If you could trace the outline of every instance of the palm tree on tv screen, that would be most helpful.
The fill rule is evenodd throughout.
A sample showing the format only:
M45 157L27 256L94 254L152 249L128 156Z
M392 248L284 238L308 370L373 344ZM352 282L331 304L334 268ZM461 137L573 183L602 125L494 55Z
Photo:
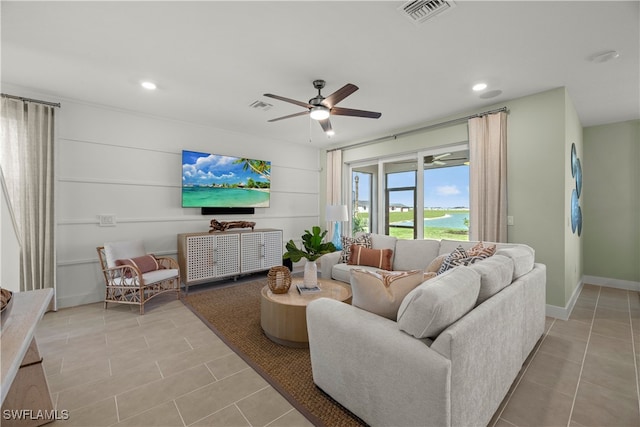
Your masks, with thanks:
M271 166L269 162L261 160L250 159L244 158L239 158L232 163L237 164L243 163L243 170L250 169L265 179L270 182L270 170Z

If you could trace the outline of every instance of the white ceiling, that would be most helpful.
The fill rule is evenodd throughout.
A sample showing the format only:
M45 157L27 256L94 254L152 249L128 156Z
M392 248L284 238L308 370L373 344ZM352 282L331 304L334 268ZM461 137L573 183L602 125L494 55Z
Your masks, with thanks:
M585 2L517 1L503 2L457 1L454 8L418 26L397 11L404 2L363 1L155 2L1 2L2 82L26 87L58 99L75 99L252 134L264 138L324 146L391 135L440 118L566 85L583 127L640 118L640 2L589 1ZM324 96L351 82L361 88L338 106L383 112L380 120L335 116L330 119L337 134L329 140L307 116L270 123L266 120L302 111L300 107L262 96L271 93L306 102L317 94L311 83L315 79L327 80ZM500 90L502 94L486 100L470 89L479 80L489 85L485 92ZM591 62L592 55L616 49L621 57L606 63ZM148 92L138 85L145 78L158 83L156 92ZM266 112L248 107L257 99L274 105Z

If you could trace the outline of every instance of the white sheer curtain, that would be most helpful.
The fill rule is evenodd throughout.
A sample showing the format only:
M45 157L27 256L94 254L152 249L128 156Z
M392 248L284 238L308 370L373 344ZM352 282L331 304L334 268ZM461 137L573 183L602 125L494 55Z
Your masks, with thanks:
M475 118L468 120L470 157L470 240L478 240L498 242L507 242L507 150L506 115L505 111Z
M54 107L38 103L2 97L0 147L0 166L14 225L21 246L20 263L20 291L25 291L55 287L54 201Z
M326 205L338 205L342 204L342 151L340 150L327 151L326 168ZM333 237L333 230L328 221L327 229L329 232L326 239L327 241L331 241Z

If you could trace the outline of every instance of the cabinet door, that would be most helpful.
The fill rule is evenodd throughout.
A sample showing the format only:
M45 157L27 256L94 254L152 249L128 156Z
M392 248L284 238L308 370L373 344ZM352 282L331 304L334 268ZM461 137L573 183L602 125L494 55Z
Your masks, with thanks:
M216 269L214 261L215 243L215 236L209 235L201 236L190 236L186 238L186 282L189 283L211 278L216 276Z
M230 275L239 274L240 270L239 257L240 253L239 248L239 238L237 234L213 235L191 236L187 237L186 249L187 253L187 272L186 279L187 283L202 281L208 279Z
M240 256L240 241L239 234L221 234L219 235L215 235L216 245L214 253L214 262L216 269L216 277L240 274L240 264L239 260Z
M264 269L264 257L265 249L263 241L263 233L259 232L254 232L252 233L243 233L241 239L241 269L243 273L245 272L258 271Z
M282 257L283 253L282 244L282 231L278 230L276 231L270 231L264 233L264 245L265 249L264 266L265 269L281 265L283 260Z

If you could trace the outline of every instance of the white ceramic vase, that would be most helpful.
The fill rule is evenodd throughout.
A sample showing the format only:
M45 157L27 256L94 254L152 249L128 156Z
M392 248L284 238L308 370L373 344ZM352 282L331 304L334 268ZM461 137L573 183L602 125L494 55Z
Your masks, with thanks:
M304 273L303 282L305 287L313 287L317 285L317 265L315 261L307 260L304 269Z

